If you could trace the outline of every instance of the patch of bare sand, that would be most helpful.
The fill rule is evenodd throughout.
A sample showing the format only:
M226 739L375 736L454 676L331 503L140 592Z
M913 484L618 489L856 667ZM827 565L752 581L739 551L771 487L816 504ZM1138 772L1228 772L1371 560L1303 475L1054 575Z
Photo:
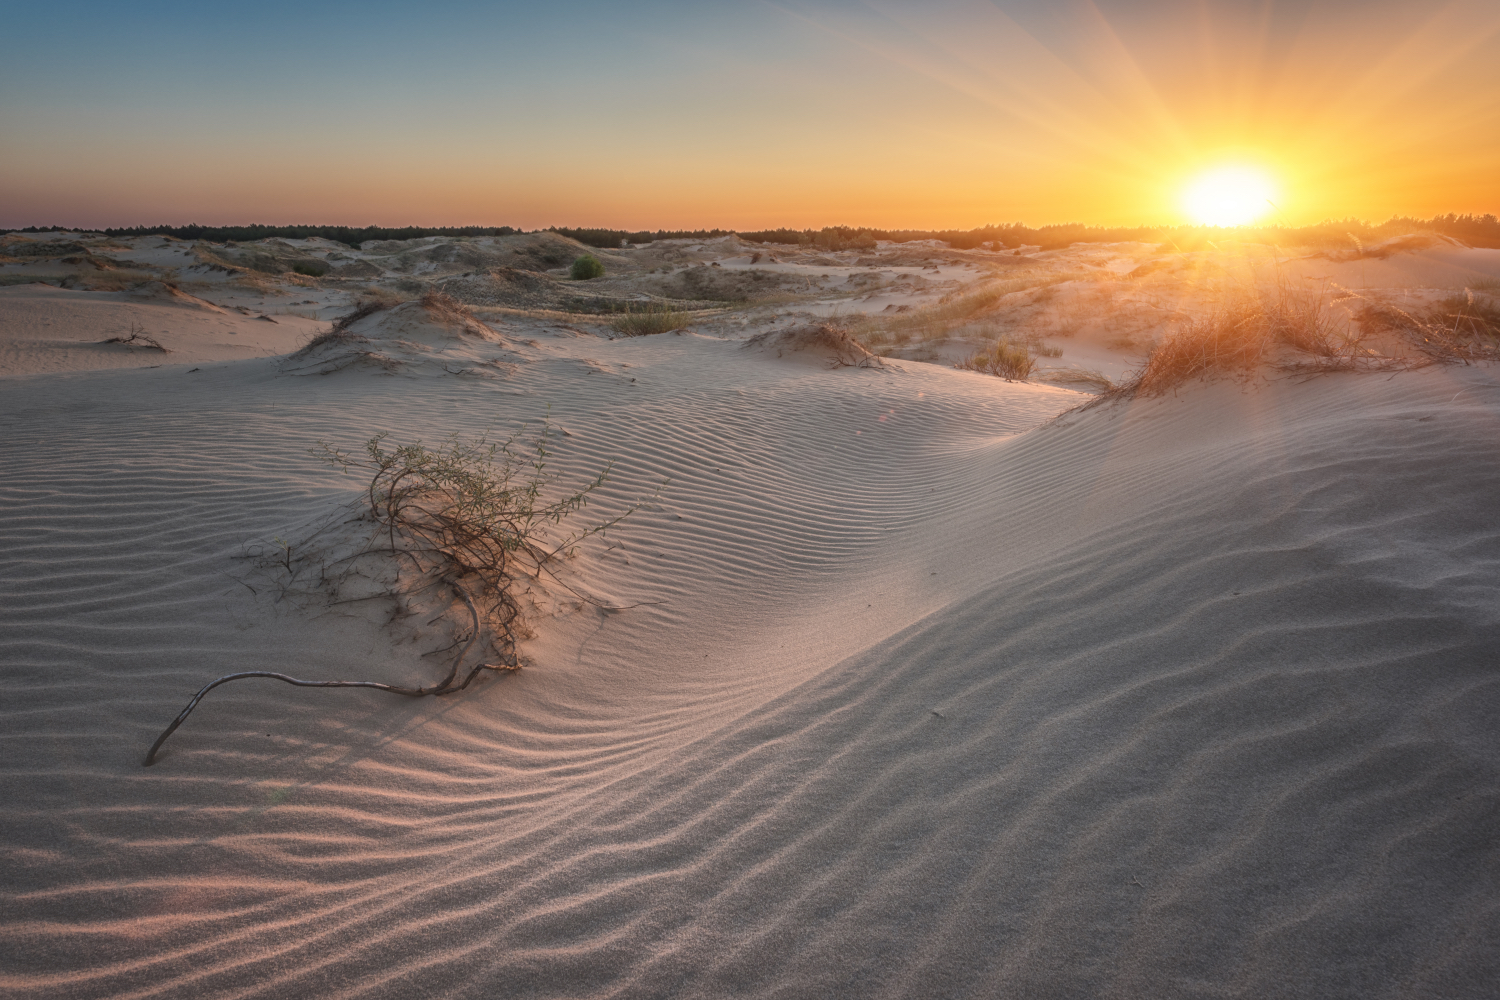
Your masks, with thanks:
M0 376L154 366L164 364L199 364L287 353L326 325L306 317L282 315L262 319L262 311L249 314L224 309L155 281L135 292L93 292L33 283L0 288ZM136 344L108 343L115 338L127 339L138 332ZM144 345L143 336L161 345L165 352Z

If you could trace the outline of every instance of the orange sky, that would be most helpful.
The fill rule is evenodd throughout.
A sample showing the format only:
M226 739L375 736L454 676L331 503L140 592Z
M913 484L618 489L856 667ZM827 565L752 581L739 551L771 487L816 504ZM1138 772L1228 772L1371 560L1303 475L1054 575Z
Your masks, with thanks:
M580 4L561 14L509 5L436 4L417 13L399 5L264 5L228 13L162 3L151 14L87 2L69 19L37 8L8 17L15 52L0 69L0 226L274 223L757 228L775 226L970 227L990 222L1184 223L1183 191L1200 171L1223 164L1255 165L1273 177L1278 211L1264 221L1303 224L1331 218L1500 211L1500 8L1493 3L1027 3Z

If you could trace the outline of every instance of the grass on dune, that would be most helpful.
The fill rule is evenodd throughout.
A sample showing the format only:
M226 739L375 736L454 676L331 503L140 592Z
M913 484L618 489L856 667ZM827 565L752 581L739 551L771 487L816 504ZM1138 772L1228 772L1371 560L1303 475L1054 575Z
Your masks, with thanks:
M1037 368L1036 359L1026 347L1001 339L988 349L974 353L953 367L988 374L1010 381L1027 381Z
M1500 308L1490 299L1470 291L1412 311L1377 302L1366 302L1357 315L1346 304L1363 297L1349 292L1330 302L1319 296L1296 296L1284 292L1266 301L1248 297L1225 304L1213 312L1185 322L1153 347L1142 366L1131 377L1107 391L1097 400L1163 395L1194 379L1213 376L1248 377L1266 364L1288 374L1309 375L1345 371L1399 371L1440 363L1466 363L1479 360L1500 360ZM1393 335L1384 354L1369 346L1375 334Z
M518 587L537 583L552 562L586 537L607 531L647 502L636 502L614 517L562 535L552 530L588 505L591 495L609 480L610 465L584 485L557 495L550 489L556 478L549 470L546 426L532 438L519 431L501 444L452 436L437 448L418 443L386 447L384 433L369 439L362 455L346 453L324 442L313 453L334 467L369 479L362 492L365 539L348 554L315 536L297 547L279 539L266 565L285 575L283 590L291 594L299 579L334 603L383 602L394 606L393 620L421 615L430 626L442 621L452 642L432 653L452 652L446 672L436 683L400 685L373 681L303 680L272 671L249 671L223 676L202 687L150 748L143 763L152 766L161 747L213 688L236 679L267 678L302 687L366 687L408 696L440 696L463 692L483 671L516 671L521 666L516 643L529 635ZM575 597L602 606L568 587Z
M611 319L609 325L616 332L624 336L643 336L663 333L686 328L692 321L692 314L663 305L654 304L642 309L618 314Z
M994 281L977 290L933 305L892 316L873 316L856 319L857 332L869 344L904 343L913 339L928 340L943 336L995 310L1004 298L1015 293L1042 288L1078 278L1085 275L1066 273Z

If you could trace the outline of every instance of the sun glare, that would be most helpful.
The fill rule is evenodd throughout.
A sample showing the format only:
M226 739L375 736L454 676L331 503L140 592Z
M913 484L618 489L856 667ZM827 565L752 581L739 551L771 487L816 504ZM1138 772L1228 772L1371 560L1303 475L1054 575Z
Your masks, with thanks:
M1245 167L1223 167L1201 175L1193 182L1184 195L1184 204L1189 215L1199 224L1217 226L1238 226L1253 222L1271 209L1274 189L1268 177L1257 169Z

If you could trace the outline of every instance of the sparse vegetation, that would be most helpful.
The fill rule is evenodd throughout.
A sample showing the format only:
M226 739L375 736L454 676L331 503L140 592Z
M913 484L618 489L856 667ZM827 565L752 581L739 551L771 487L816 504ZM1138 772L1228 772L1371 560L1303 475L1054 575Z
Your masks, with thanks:
M570 277L575 280L588 280L604 276L605 271L602 262L592 254L584 254L573 261L570 271Z
M645 308L618 314L610 320L610 327L616 332L624 336L643 336L657 334L686 328L691 322L691 313L676 310L665 304L651 304Z
M130 326L128 334L112 337L100 342L107 344L120 344L128 348L154 350L163 353L170 353L169 349L163 346L138 323L133 322Z
M1435 361L1463 362L1500 358L1500 309L1493 300L1467 289L1463 295L1451 296L1424 308L1407 310L1391 305L1372 303L1362 312L1360 319L1367 328L1392 331L1405 336L1419 353Z
M867 349L856 337L850 329L836 322L823 322L807 326L781 330L771 330L751 337L744 344L745 349L774 349L779 357L785 353L811 350L824 353L829 368L851 367L865 369L888 370L886 363Z
M1298 298L1283 292L1270 301L1245 298L1182 324L1174 333L1155 344L1142 366L1129 379L1105 391L1100 400L1162 395L1197 377L1217 375L1247 378L1265 363L1292 375L1311 375L1342 371L1399 371L1438 363L1500 358L1500 310L1469 292L1415 313L1388 305L1367 302L1356 323L1342 320L1327 307L1361 298L1348 292L1330 304L1321 297ZM1371 332L1393 333L1410 348L1382 354L1365 345Z
M1027 381L1035 371L1037 362L1026 347L1000 339L988 350L977 352L954 365L955 368L985 373L1011 381Z
M855 321L860 334L871 344L904 343L910 340L933 340L947 335L996 310L1007 295L1034 289L1044 289L1080 276L1073 274L1053 274L992 281L974 292L952 298L934 305L889 316L860 317Z
M314 336L304 345L290 356L295 360L311 354L321 348L331 345L350 345L368 342L368 338L355 333L350 329L354 323L384 309L390 308L395 303L391 298L376 295L360 301L353 311L333 322L327 330Z
M386 601L396 606L397 615L421 612L433 624L442 622L450 643L433 652L455 651L442 678L428 685L343 680L307 681L273 671L249 671L225 675L202 687L149 749L143 764L152 765L160 748L212 688L236 680L260 677L304 687L364 687L413 697L449 695L465 690L483 671L514 671L522 667L516 643L529 635L516 589L522 581L536 583L550 563L588 536L605 532L642 505L633 504L614 517L559 537L551 530L588 505L591 495L609 479L609 465L590 482L557 497L546 496L555 478L549 471L546 428L529 441L519 433L501 444L452 437L434 449L418 443L386 448L384 433L368 440L363 455L350 455L324 442L314 452L336 468L370 477L363 493L365 538L350 555L336 556L313 543L295 546L279 538L266 564L286 574L287 588L304 572L314 588L333 601Z
M1039 376L1041 380L1061 385L1075 386L1100 392L1107 392L1115 388L1115 383L1101 372L1077 367L1054 369L1043 373Z

